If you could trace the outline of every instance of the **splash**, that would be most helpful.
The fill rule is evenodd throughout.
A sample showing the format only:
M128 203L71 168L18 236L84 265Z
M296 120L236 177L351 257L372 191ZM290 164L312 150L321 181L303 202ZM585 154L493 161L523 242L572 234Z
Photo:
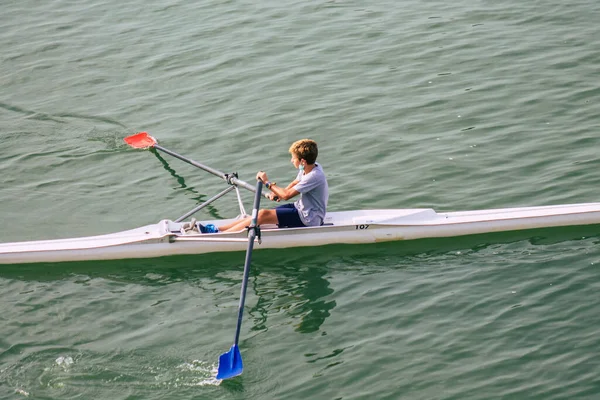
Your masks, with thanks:
M175 387L220 386L221 380L216 379L217 369L217 365L199 360L194 360L190 362L185 362L176 366L174 369L170 369L159 373L154 372L154 379L160 386Z
M199 360L194 360L191 362L187 362L180 365L177 368L182 371L187 371L201 374L205 375L205 374L209 375L195 382L190 383L190 386L218 386L223 381L216 378L216 376L218 369L217 364L211 364L207 362Z
M55 360L56 364L62 367L66 370L69 366L73 364L74 362L73 358L69 356L60 356Z

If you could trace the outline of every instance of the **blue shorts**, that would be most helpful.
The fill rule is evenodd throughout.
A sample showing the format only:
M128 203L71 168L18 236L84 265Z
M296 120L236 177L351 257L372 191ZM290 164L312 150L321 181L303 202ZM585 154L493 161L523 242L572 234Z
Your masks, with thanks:
M306 227L300 218L298 211L293 203L289 203L277 207L275 209L278 221L279 228Z

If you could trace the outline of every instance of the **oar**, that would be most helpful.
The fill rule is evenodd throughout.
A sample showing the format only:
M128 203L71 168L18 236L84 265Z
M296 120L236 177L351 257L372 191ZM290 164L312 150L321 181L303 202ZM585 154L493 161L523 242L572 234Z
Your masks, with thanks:
M146 132L141 132L124 138L124 141L131 147L139 149L145 149L151 147L173 156L181 160L206 171L236 186L241 187L253 192L256 191L255 187L245 182L230 174L226 174L222 172L190 159L159 145L157 140ZM268 198L267 194L263 195Z
M257 221L262 188L262 181L257 182L251 221L249 228L248 245L245 260L244 269L244 273L241 290L237 324L234 342L230 350L220 356L218 368L217 379L228 379L241 374L243 370L243 364L241 354L238 347L238 343L243 316L243 312L246 294L247 285L250 269L252 251L258 228Z

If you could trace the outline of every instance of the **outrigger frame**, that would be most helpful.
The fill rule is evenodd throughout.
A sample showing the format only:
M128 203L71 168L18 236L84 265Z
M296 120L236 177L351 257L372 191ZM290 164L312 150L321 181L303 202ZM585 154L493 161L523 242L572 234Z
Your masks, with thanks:
M241 216L245 217L248 216L244 207L239 188L240 187L255 193L257 188L244 181L239 179L237 172L229 173L224 173L218 170L193 160L159 145L157 139L145 132L140 132L123 139L130 146L137 149L145 149L152 148L161 151L187 163L212 174L226 181L229 187L212 197L175 220L175 222L180 222L191 216L231 191L235 189ZM267 194L261 194L266 198L268 198Z

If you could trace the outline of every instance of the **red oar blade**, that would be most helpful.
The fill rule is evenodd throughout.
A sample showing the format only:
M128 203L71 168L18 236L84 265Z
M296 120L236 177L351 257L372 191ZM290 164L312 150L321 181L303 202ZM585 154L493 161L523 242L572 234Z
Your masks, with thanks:
M146 132L141 132L124 138L124 141L133 148L144 149L151 147L157 144L157 140Z

